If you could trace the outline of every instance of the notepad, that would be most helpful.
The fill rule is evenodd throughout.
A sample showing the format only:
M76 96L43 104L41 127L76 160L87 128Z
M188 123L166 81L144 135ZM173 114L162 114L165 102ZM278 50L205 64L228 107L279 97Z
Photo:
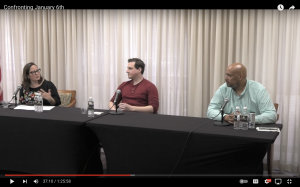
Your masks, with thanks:
M276 132L280 132L280 129L276 127L256 127L256 130L259 131Z
M22 110L34 110L34 106L22 105L19 105L13 109ZM54 108L56 106L43 106L43 110L50 110Z

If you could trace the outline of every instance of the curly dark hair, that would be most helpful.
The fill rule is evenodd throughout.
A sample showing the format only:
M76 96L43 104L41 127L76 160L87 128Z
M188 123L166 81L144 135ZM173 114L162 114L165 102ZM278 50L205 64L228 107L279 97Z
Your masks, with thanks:
M29 88L31 83L29 77L28 79L29 73L29 71L32 65L34 65L38 67L35 63L31 62L30 62L26 64L23 69L23 78L21 86L27 91L29 91ZM43 80L43 79L42 75L40 75L40 79L38 81L39 85Z

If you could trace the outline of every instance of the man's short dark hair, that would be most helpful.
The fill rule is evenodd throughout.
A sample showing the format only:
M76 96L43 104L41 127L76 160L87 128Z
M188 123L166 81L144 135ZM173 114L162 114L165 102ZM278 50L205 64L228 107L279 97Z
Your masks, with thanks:
M137 58L130 58L132 59L128 59L128 63L131 62L135 62L135 67L136 69L141 68L142 70L141 69L141 74L143 74L144 73L145 65L143 61L141 59Z

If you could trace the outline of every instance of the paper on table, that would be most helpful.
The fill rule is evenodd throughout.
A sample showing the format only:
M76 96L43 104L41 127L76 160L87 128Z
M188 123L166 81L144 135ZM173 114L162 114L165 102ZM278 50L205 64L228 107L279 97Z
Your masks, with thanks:
M94 112L94 114L99 115L103 113L104 112Z
M27 110L34 110L34 106L22 105L19 105L13 109ZM50 110L56 106L43 106L43 110Z
M258 131L262 131L275 132L280 132L280 129L275 127L256 127L257 132Z
M50 110L54 108L56 106L43 106L43 110Z

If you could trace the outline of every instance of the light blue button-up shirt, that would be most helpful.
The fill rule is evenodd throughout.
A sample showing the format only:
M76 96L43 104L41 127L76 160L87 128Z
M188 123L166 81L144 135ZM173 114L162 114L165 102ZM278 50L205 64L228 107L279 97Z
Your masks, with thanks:
M243 107L247 107L248 112L255 112L255 124L274 123L277 121L277 114L273 103L271 99L269 94L266 89L263 85L255 81L247 80L246 86L243 92L239 97L236 93L231 87L227 87L226 83L220 86L211 100L210 104L209 104L207 113L207 117L211 119L215 117L219 112L220 114L220 109L224 102L224 99L228 97L229 101L224 109L224 114L232 114L235 110L236 106L240 106L240 111L242 111ZM221 114L214 119L220 121L221 121Z

